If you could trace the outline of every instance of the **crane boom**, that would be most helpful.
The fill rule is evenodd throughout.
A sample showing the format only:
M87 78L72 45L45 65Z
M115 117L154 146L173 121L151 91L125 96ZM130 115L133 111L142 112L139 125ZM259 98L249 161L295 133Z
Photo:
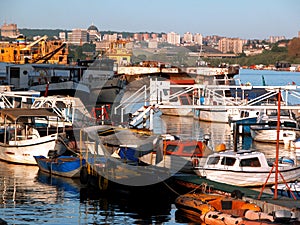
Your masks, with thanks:
M49 37L46 35L44 35L44 36L33 42L29 44L24 48L20 50L30 50L30 48L38 43L43 40L45 40Z

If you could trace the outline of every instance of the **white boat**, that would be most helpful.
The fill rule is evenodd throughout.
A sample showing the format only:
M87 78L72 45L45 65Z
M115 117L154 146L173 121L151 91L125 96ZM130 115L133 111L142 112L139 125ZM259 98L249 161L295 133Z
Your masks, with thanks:
M203 165L195 167L195 171L198 176L205 177L210 180L222 183L239 186L262 186L266 182L267 186L275 183L275 168L272 169L273 166L271 161L268 161L264 154L260 152L256 151L243 150L239 151L227 150L229 151L217 152L212 154L207 157ZM282 160L284 159L280 160L279 159L278 168L279 171L287 182L296 180L300 175L300 166L295 165L292 160ZM269 174L271 176L267 179ZM280 183L280 177L279 180Z
M56 141L58 137L58 128L52 129L49 127L35 127L35 119L42 117L52 117L57 115L45 109L27 109L15 108L13 109L2 109L0 112L2 121L1 121L0 146L0 159L6 161L13 163L22 164L30 164L34 165L36 162L33 156L40 155L47 156L49 150L54 149Z
M272 143L276 143L277 139L277 119L278 121L277 109L267 109L258 116L256 123L259 125L254 125L250 126L250 130L252 138L256 141ZM280 120L279 141L280 143L289 142L290 140L294 140L300 135L300 131L298 122L293 118L290 110L280 110Z
M183 108L179 109L175 107L177 106L186 105L192 105L192 99L190 95L188 94L183 94L181 95L175 96L168 101L169 102L162 102L162 104L170 106L174 106L174 108L162 108L160 109L163 115L178 116L183 116L192 117L193 115L193 113L192 108Z

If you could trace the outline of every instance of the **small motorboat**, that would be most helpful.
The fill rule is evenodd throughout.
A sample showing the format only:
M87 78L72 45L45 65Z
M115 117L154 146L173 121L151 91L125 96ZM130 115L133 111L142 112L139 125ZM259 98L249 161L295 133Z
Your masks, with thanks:
M290 198L294 198L292 194L293 193L296 198L296 199L300 200L300 184L296 181L294 182L279 184L277 186L277 191L278 195L279 195ZM274 184L271 188L271 190L274 194L275 190L275 186Z
M203 166L197 166L194 170L197 175L201 177L206 177L207 179L222 183L239 186L263 186L269 174L271 174L267 182L267 185L275 185L275 170L272 170L274 163L271 159L267 158L264 153L258 151L244 150L234 151L233 149L220 152L216 152L208 156ZM295 164L293 160L285 157L281 157L278 166L279 171L284 177L287 182L295 181L299 176L300 170L300 166Z
M78 152L77 154L75 149L70 148L72 141L64 138L65 137L59 137L53 150L49 150L47 157L41 155L37 155L33 156L40 170L47 173L60 176L72 178L79 178L81 169L83 167L86 165L86 161Z
M72 178L79 178L80 176L80 171L83 165L84 167L86 163L85 159L79 157L69 156L60 156L53 158L47 158L44 156L34 156L40 170L41 170L48 173L60 176Z

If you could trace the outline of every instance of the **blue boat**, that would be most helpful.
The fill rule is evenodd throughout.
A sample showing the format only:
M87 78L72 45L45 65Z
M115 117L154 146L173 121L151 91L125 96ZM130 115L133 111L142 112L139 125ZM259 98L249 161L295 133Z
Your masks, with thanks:
M74 178L79 178L80 176L80 171L82 167L86 165L86 163L85 159L75 156L60 156L51 158L47 158L43 156L34 156L40 170L50 174L52 174L65 177Z
M291 182L286 184L278 184L277 187L277 191L278 195L279 195L290 198L294 198L295 195L296 200L300 200L300 185L296 180L295 182ZM274 194L275 190L275 186L274 184L271 188L271 190ZM291 192L294 194L294 197L291 193Z

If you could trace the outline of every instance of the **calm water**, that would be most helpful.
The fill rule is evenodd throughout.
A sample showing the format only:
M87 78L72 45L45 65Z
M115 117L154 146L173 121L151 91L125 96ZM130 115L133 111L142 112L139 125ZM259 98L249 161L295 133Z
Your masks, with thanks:
M176 211L176 207L173 203L174 197L174 193L170 190L159 191L157 195L137 194L130 194L120 191L116 191L105 194L100 194L82 187L79 181L70 179L49 176L39 172L37 167L33 166L14 165L0 162L0 193L1 197L0 212L0 217L10 224L186 224L190 221L182 218ZM211 146L221 143L225 143L229 144L231 141L230 129L227 125L198 122L191 118L183 118L162 116L156 119L155 130L170 133L176 134L183 138L202 138L203 134L211 133L212 137ZM294 81L295 83L300 84L300 73L294 73L282 72L241 70L240 78L243 83L250 82L254 85L262 85L262 74L268 85L285 85ZM275 146L273 145L252 143L251 138L245 138L244 142L239 145L248 149L254 148L264 152L270 157L275 157ZM294 151L286 150L281 145L280 149L281 155L295 157Z

